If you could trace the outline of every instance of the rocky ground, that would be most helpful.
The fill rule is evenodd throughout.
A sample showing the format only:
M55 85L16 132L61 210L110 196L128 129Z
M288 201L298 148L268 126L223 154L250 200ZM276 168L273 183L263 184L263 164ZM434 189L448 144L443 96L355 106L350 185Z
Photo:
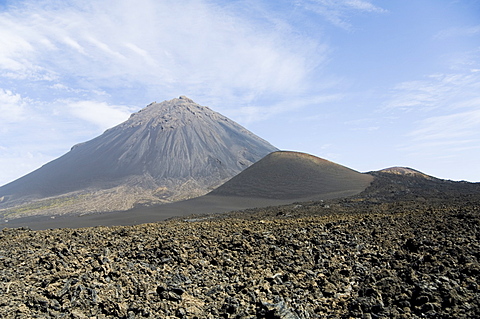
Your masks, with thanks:
M159 223L125 227L105 227L35 231L24 229L4 229L0 234L0 317L5 318L476 318L480 317L480 200L479 185L411 179L379 174L370 188L362 194L347 199L305 203L218 215L196 216Z

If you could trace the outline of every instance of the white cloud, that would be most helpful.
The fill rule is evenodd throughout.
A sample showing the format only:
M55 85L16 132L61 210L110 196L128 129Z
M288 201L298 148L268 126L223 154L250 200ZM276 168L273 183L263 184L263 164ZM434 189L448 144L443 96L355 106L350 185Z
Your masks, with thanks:
M55 3L48 1L26 1L0 14L0 58L0 75L15 80L29 81L40 87L40 81L51 82L46 86L53 89L50 100L52 104L64 94L65 98L72 101L82 99L102 102L97 92L105 92L104 103L115 104L117 92L131 90L146 96L168 97L185 94L201 101L241 105L244 117L259 119L290 110L287 105L295 104L307 93L322 87L318 80L312 81L319 66L326 61L330 49L321 38L312 39L301 35L285 20L280 21L258 4L250 12L248 4L243 10L237 11L239 6L200 0L191 0L187 2L144 0L134 2L127 0L103 0L94 2L84 0ZM365 0L319 1L297 1L303 7L325 10L342 24L347 16L355 12L384 12L384 10ZM272 107L256 106L271 96L275 97ZM93 123L94 111L87 119ZM97 120L97 124L103 127L102 120Z
M1 34L0 41L0 67L4 69L19 71L24 69L25 67L23 58L21 59L16 58L16 55L27 56L35 50L26 38L18 35L23 33L20 27L16 25L13 21L9 21L8 18L14 18L7 16L7 19L0 19L0 30Z
M259 28L254 20L250 21L211 2L193 0L188 2L144 0L134 2L126 0L103 0L98 2L84 1L67 2L53 5L48 2L29 3L7 13L1 13L0 36L0 73L11 77L60 81L56 76L63 77L69 74L69 81L76 81L75 86L115 88L134 84L155 90L169 91L174 87L190 95L213 95L222 92L242 98L248 97L249 91L258 94L285 94L305 90L308 86L308 78L312 70L325 54L323 46L294 34L274 29Z
M103 130L110 128L128 119L131 113L131 110L124 106L110 105L104 102L90 101L63 101L63 102L69 110L73 116L94 124Z
M16 123L22 121L26 116L25 106L26 104L25 100L18 94L16 94L9 90L5 90L0 87L0 124L7 124Z

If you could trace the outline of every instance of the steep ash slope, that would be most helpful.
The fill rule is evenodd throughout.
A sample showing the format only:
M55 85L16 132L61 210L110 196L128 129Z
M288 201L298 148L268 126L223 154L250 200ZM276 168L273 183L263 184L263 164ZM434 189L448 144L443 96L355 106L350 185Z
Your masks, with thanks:
M138 203L150 203L169 202L202 195L233 176L276 149L270 144L224 116L198 104L185 97L159 103L153 103L131 116L129 120L105 132L100 136L90 141L72 147L71 151L37 170L19 179L0 188L0 208L6 208L26 203L30 206L22 208L23 214L107 211L127 209ZM32 200L45 199L49 200L32 204ZM10 219L20 213L18 209L16 215L10 211Z

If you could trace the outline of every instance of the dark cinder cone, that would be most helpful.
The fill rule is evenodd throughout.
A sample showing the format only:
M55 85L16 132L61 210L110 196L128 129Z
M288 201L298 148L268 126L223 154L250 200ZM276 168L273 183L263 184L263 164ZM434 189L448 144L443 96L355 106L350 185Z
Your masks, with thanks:
M271 153L210 193L211 195L230 196L249 198L263 198L285 200L291 199L324 198L332 198L349 196L359 193L367 188L373 180L373 176L361 173L346 167L315 156L300 152L280 151Z
M150 204L175 201L203 195L232 177L273 151L277 151L275 147L224 116L183 96L182 97L160 103L153 103L131 116L128 120L106 131L95 139L73 146L71 151L35 171L0 188L0 213L5 219L40 214L86 213L129 209L138 204Z

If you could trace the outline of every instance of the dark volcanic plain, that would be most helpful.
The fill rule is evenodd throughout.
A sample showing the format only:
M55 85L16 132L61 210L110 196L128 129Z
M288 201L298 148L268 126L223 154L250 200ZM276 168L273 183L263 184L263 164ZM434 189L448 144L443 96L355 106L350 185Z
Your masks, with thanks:
M474 318L480 317L480 185L377 172L373 184L360 194L348 198L306 202L226 213L183 217L159 223L143 225L33 231L26 229L4 229L0 234L0 317L5 318Z

